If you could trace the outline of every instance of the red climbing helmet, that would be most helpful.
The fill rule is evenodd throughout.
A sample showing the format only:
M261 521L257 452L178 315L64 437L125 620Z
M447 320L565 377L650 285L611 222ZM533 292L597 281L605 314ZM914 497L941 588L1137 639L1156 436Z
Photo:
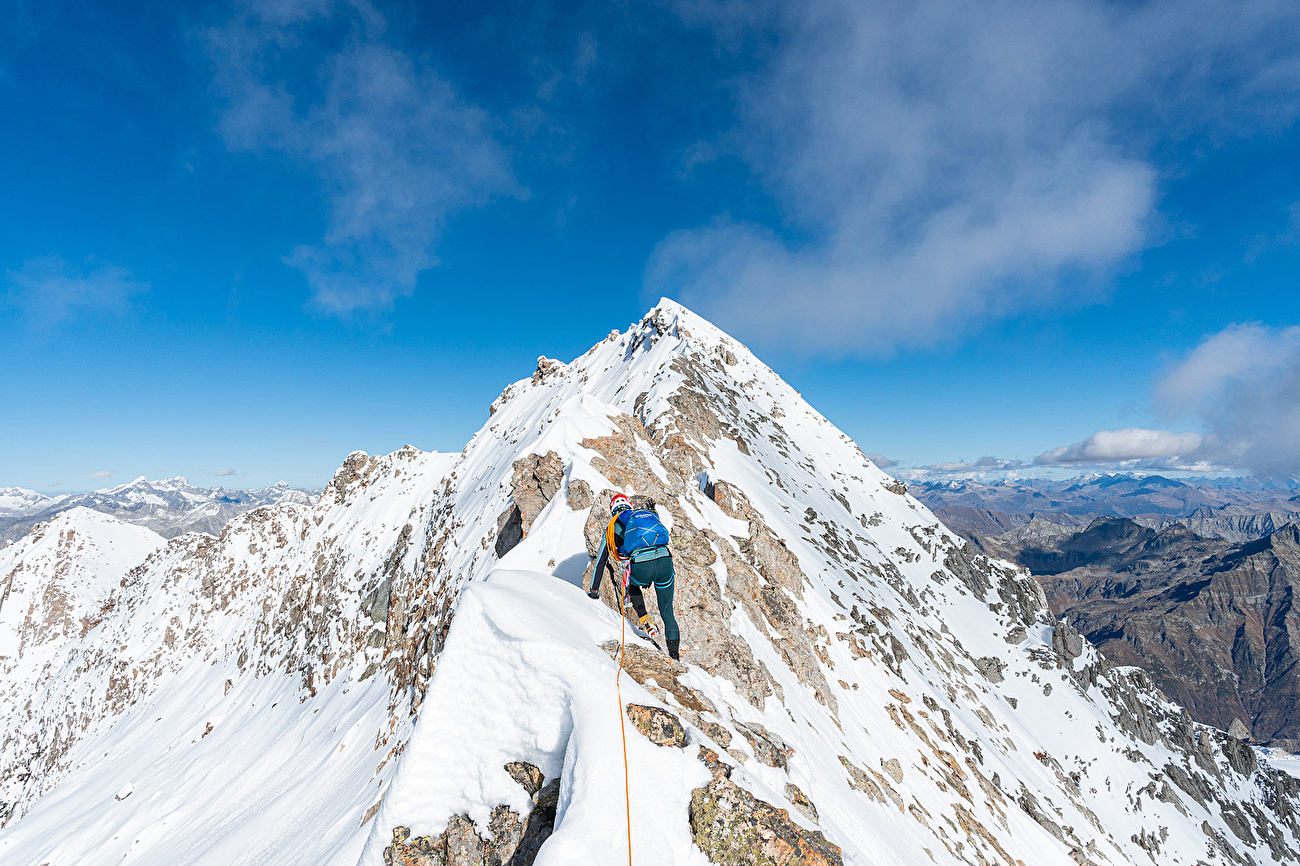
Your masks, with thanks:
M609 506L611 516L621 510L631 510L631 504L627 496L621 493L615 493L611 498Z

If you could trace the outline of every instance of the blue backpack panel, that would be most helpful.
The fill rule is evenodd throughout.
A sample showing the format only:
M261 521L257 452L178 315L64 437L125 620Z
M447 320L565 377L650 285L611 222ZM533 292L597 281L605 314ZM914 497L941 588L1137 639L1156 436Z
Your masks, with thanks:
M619 518L624 528L621 550L622 555L629 556L639 551L669 545L669 533L655 512L643 509L623 513Z

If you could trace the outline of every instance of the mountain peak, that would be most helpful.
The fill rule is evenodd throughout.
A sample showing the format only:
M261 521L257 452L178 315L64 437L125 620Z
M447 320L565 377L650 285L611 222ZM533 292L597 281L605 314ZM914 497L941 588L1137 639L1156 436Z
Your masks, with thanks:
M383 863L468 845L506 861L513 828L541 828L539 862L619 862L630 838L659 865L753 860L753 840L764 833L818 852L819 863L1079 863L1197 862L1208 844L1262 861L1293 822L1300 796L1256 764L1249 747L1197 725L1156 693L1142 674L1111 667L1082 636L1052 619L1039 585L1024 571L982 555L952 532L744 346L667 298L624 333L615 332L569 363L547 360L501 393L484 425L460 453L350 454L318 502L288 502L239 514L214 538L184 536L120 578L98 621L73 631L59 657L32 656L30 681L7 681L0 779L17 780L0 795L20 819L0 836L7 862L82 861L161 860L197 839L206 851L256 851L267 826L281 833L262 861ZM670 535L682 664L672 663L630 620L611 579L587 596L612 492L656 508ZM630 790L631 829L622 824L622 797ZM103 796L129 779L123 800ZM175 802L193 806L176 822Z

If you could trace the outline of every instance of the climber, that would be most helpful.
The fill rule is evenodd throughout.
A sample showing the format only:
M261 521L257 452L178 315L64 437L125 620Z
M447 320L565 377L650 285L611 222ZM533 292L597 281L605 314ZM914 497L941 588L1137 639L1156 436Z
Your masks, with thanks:
M674 659L679 659L680 634L673 607L674 568L669 547L669 533L652 509L633 509L627 496L617 492L610 499L610 518L598 553L589 596L594 599L599 598L599 586L605 567L609 565L614 580L620 581L622 572L627 569L627 595L639 618L641 627L653 638L657 632L653 618L647 613L642 589L653 584L663 625L668 654Z

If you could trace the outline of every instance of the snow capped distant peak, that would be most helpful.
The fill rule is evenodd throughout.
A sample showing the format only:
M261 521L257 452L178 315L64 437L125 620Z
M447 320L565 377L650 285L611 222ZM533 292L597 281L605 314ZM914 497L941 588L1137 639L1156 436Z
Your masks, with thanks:
M28 489L12 487L0 487L0 515L9 515L20 517L38 513L58 502L65 497L50 497Z
M148 527L170 538L194 530L216 535L231 517L253 508L280 502L311 503L315 498L310 492L291 488L283 481L266 489L230 490L220 487L208 488L194 487L183 475L151 481L142 476L128 483L83 494L74 494L53 498L15 488L7 488L10 494L0 493L0 539L18 539L37 523L50 519L58 513L78 506L113 515L124 521Z

